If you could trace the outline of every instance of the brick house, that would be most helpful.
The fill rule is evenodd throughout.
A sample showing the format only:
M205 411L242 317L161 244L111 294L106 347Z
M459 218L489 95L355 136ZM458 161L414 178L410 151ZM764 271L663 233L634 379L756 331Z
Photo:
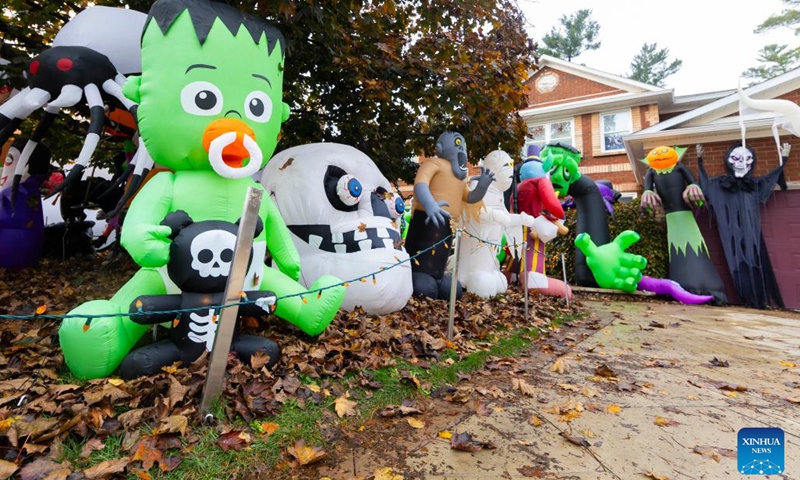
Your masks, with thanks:
M724 173L724 153L742 136L740 121L745 125L747 143L757 152L758 160L755 176L760 176L777 167L778 153L772 127L776 116L771 112L746 112L740 120L738 91L734 90L676 97L671 90L645 84L543 55L537 70L526 83L529 107L519 112L529 127L529 143L544 144L553 140L569 143L582 152L581 171L596 180L607 179L627 197L635 197L641 192L646 166L640 161L650 149L663 145L691 146L682 160L697 176L697 165L694 145L701 142L705 147L705 167L711 177ZM788 142L793 146L785 172L789 191L777 191L762 212L762 229L785 304L789 308L800 309L800 139L780 128L780 143ZM800 68L743 90L751 98L762 99L782 98L800 104ZM731 284L717 229L704 212L699 222L717 267L727 284ZM736 302L735 292L728 291L729 298Z

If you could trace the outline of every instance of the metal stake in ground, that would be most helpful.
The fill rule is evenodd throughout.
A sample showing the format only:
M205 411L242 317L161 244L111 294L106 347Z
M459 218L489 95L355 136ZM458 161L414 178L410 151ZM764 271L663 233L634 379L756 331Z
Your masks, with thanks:
M528 227L523 225L523 238L521 258L521 268L520 270L523 277L521 284L522 284L524 291L524 313L526 324L529 320L529 295L527 281L528 276L527 272L528 266L526 263L528 235ZM515 254L516 252L516 244L515 246Z
M459 260L459 249L462 230L458 227L455 232L454 243L454 261L451 282L450 300L449 309L449 314L447 330L447 339L452 341L454 332L454 313L456 300L458 280L458 275L457 275Z
M565 293L565 297L567 308L570 304L569 293L569 287L567 281L567 276L565 262L565 253L561 253L561 258L563 278Z
M257 218L261 203L263 190L249 187L247 193L241 220L239 226L229 277L225 288L223 305L236 304L241 301L240 293L243 289L256 228ZM220 314L215 338L210 356L207 376L204 386L200 408L201 420L209 414L212 403L217 400L222 392L225 372L239 308L235 306L223 308Z

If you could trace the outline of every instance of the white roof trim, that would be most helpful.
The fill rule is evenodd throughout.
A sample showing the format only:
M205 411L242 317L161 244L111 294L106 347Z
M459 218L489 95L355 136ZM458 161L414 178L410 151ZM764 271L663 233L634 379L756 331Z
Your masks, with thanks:
M605 96L576 102L564 103L542 107L537 107L521 110L517 113L524 119L535 116L537 120L543 119L568 116L572 116L589 113L597 113L608 109L627 108L655 103L662 104L668 103L672 100L673 90L659 90L659 91L639 93L629 93Z
M738 111L739 93L735 91L733 93L708 104L639 131L635 135L644 137L651 133L662 131L686 123L701 121L710 117L716 119ZM743 89L744 93L753 98L772 98L800 87L800 67L784 74L750 87ZM796 81L798 85L791 84Z
M545 67L549 67L558 70L595 81L616 88L633 92L653 92L666 90L660 87L647 84L584 66L569 62L547 55L542 55L538 64L539 69L534 74Z

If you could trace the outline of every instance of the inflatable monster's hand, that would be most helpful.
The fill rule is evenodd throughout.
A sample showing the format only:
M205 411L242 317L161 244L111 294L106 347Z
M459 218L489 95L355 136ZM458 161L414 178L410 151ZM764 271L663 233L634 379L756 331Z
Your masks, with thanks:
M521 225L529 228L533 226L534 224L535 217L532 216L524 212L518 213L520 221Z
M783 161L787 160L789 156L791 148L791 144L787 143L783 143L780 150L780 156L782 157Z
M683 199L687 206L691 208L697 208L702 207L705 203L705 199L703 193L701 189L698 185L694 184L689 184L684 190L682 195Z
M629 292L634 292L642 278L642 270L647 266L647 261L643 256L624 252L625 250L638 241L640 237L638 233L630 230L626 230L619 234L612 242L598 247L594 243L588 233L582 233L575 238L575 245L584 253L588 265L591 270L596 281L601 288L617 289Z
M650 190L647 190L643 192L640 204L642 209L650 213L654 211L658 208L662 206L662 200L658 194Z
M470 178L470 182L475 181L477 182L474 188L469 193L467 197L467 203L476 203L481 200L482 200L489 188L490 184L496 180L495 175L490 170L480 166L481 174Z
M135 262L142 267L156 268L167 264L169 260L170 242L170 237L172 230L169 226L161 225L149 225L140 224L136 225L124 225L127 231L123 245L128 251Z
M432 221L435 227L439 228L447 224L450 218L450 213L440 207L449 206L449 203L445 201L437 201L433 196L427 184L423 183L417 183L414 187L414 193L416 198L422 206L428 217L424 220L426 225Z
M703 157L704 155L704 148L702 144L697 144L696 147L696 155L698 159Z

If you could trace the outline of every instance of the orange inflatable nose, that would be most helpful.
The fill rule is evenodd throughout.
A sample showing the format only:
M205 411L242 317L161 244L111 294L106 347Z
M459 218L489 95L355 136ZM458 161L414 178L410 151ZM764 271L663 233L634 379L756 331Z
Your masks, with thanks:
M212 141L227 133L232 132L236 132L236 140L232 143L224 148L222 152L223 160L226 164L232 167L241 167L244 159L248 158L250 154L245 147L243 143L245 134L249 136L255 141L256 137L254 132L247 124L242 121L237 119L224 118L213 121L204 131L202 142L204 149L208 152Z

